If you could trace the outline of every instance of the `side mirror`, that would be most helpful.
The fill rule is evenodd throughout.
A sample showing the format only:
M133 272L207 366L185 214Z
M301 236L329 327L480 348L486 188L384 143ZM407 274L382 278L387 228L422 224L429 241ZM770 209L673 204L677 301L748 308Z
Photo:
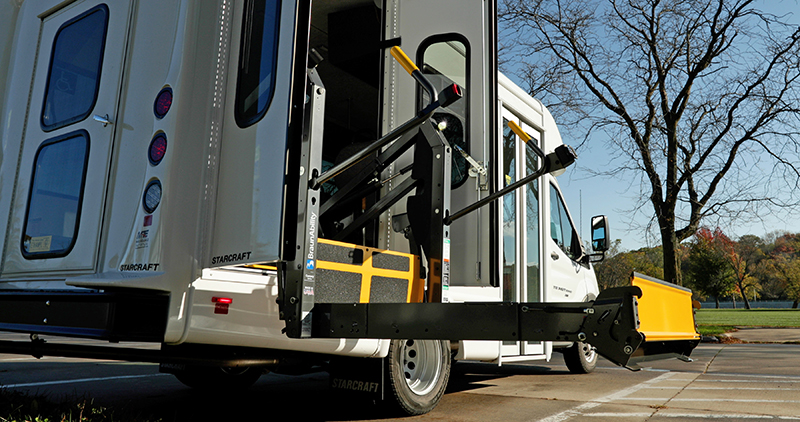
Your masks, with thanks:
M610 246L610 238L608 228L608 220L606 216L603 215L592 217L591 221L592 243L592 250L598 252L604 252L608 250Z

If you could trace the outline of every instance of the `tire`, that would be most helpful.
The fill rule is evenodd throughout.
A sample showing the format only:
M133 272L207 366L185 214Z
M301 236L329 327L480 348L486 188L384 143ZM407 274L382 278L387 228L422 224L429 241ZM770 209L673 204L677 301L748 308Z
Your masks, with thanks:
M386 368L389 391L389 396L386 403L390 409L408 415L419 415L427 413L436 407L445 391L449 378L451 366L451 360L449 342L440 340L392 340L386 360Z
M587 343L575 342L572 346L564 350L563 353L565 363L571 373L578 374L586 374L591 373L595 369L598 359L598 355L594 347Z
M192 366L173 374L183 384L194 389L210 391L237 391L246 389L253 385L261 375L263 371L261 368L247 367L208 367Z

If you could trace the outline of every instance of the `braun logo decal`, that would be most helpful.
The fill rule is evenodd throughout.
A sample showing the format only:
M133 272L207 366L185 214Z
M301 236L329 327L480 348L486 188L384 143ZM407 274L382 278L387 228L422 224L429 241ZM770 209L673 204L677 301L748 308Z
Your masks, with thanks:
M317 215L312 212L310 217L308 231L309 235L309 248L307 258L307 263L306 268L311 270L314 269L315 250L316 240L316 229Z
M249 259L252 252L240 252L242 253L237 253L219 256L213 257L210 265L224 264L224 263L240 261L244 260Z
M160 264L124 264L120 266L120 271L157 271Z

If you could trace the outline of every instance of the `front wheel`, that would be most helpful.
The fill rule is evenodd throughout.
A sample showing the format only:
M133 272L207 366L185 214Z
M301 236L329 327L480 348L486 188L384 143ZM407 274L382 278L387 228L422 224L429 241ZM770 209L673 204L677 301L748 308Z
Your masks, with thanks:
M564 350L563 354L565 363L571 373L580 374L586 374L591 372L595 369L598 357L598 355L594 347L587 343L575 342L572 346Z
M392 396L388 400L389 406L408 415L418 415L430 412L438 403L445 391L450 374L451 360L449 342L441 340L392 340L388 354L386 358L387 363L386 367L388 383Z

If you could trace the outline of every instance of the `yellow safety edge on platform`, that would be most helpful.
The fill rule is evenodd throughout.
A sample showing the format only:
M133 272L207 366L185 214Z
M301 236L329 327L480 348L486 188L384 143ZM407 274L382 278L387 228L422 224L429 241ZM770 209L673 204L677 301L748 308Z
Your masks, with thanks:
M367 247L320 238L317 243L322 243L364 250L364 259L362 265L345 264L317 259L317 268L338 271L361 274L361 280L360 303L370 303L371 282L373 276L389 277L408 280L407 303L419 303L423 302L424 289L423 281L419 278L420 268L420 258L412 254ZM372 257L375 252L386 254L400 256L408 258L410 263L408 271L403 271L372 267Z
M271 271L277 271L277 267L273 265L259 264L247 264L249 265L244 265L245 268L250 268L266 270Z
M407 303L419 303L423 301L424 291L424 285L423 280L419 278L420 264L420 258L412 254L374 248L370 248L357 245L320 238L318 242L350 248L356 248L364 250L365 259L362 265L345 264L321 260L317 260L317 268L362 274L362 285L360 293L360 303L368 303L371 290L371 280L373 276L382 276L409 280L409 286L407 298ZM372 267L372 256L374 252L401 256L409 258L411 264L408 271L401 271ZM264 264L249 264L244 267L273 271L277 270L277 266Z
M645 335L647 342L656 341L689 340L699 340L700 336L696 330L691 290L683 287L634 272L632 276L632 285L637 286L642 290L642 297L638 299L638 311L640 323L639 332Z

